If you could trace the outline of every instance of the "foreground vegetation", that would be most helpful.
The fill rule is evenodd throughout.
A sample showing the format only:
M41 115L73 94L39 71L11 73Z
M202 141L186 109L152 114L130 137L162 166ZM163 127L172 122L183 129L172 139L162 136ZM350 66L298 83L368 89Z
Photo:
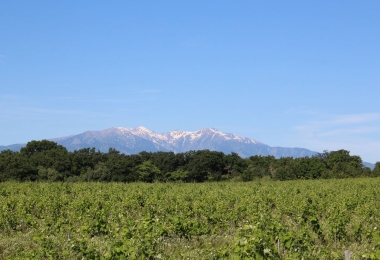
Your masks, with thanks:
M180 183L134 183L130 184L114 183L49 183L27 182L23 183L5 182L0 184L0 259L208 259L344 259L343 250L351 249L351 259L380 259L380 178L357 178L340 180L246 182Z
M56 181L79 182L83 181L120 182L196 182L232 180L237 181L249 181L264 178L275 180L318 179L364 177L373 177L380 176L380 162L378 162L373 170L364 166L360 157L350 155L349 151L341 150L322 153L310 158L281 158L277 159L272 156L252 156L248 158L241 158L237 153L225 154L221 152L205 150L197 151L189 151L184 153L162 152L142 152L138 154L130 155L123 154L111 148L107 154L88 148L81 149L70 153L62 146L54 142L44 140L29 142L19 153L8 150L0 152L0 182L13 180L20 181Z

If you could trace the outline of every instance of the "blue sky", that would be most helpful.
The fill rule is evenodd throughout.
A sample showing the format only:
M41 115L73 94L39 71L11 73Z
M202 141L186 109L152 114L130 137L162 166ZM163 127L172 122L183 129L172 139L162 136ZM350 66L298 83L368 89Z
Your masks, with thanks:
M369 162L380 161L380 0L361 1L110 1L5 1L0 4L0 146L34 140L78 134L87 130L100 130L115 126L133 127L144 126L159 133L178 129L192 131L209 126L255 139L272 146L301 147L316 151L345 149Z

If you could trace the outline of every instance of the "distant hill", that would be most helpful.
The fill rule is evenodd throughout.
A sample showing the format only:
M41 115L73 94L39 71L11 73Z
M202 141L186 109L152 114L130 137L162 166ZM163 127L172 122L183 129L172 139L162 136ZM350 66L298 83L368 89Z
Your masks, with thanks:
M13 145L5 146L0 146L0 151L7 150L18 151L27 144L11 144Z
M363 162L364 166L365 166L371 169L372 171L375 167L375 164L370 163L366 162Z

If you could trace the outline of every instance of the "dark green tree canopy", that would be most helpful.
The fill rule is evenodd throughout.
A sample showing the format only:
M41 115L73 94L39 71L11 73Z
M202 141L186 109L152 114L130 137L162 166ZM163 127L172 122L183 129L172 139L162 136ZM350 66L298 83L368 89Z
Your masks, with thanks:
M66 151L67 153L67 149L66 148L62 146L57 144L57 143L52 141L46 140L38 141L34 140L32 141L27 143L27 144L25 147L21 148L20 153L24 155L30 156L35 153L48 151L57 149L61 149Z
M132 155L126 155L113 148L109 149L108 153L103 153L92 148L85 148L69 153L66 148L54 142L47 140L29 142L19 153L8 150L0 152L0 181L14 180L23 181L107 181L130 182L138 181L151 182L157 181L164 182L170 181L181 182L195 182L231 180L236 181L269 180L282 180L361 177L366 176L373 177L380 176L380 162L376 163L375 169L371 170L364 166L360 156L352 156L348 150L326 151L310 158L276 158L272 156L261 156L257 155L242 159L237 153L226 154L222 152L206 150L190 151L182 153L166 152L143 152Z

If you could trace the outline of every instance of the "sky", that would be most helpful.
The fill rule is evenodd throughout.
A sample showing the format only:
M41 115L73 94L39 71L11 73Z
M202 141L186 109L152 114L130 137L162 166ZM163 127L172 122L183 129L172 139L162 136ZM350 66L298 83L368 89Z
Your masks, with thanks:
M176 130L194 131L209 127L251 138L272 146L300 147L319 152L344 149L368 162L374 163L380 160L380 0L354 1L223 1L26 1L17 0L0 2L0 146L78 134L88 130L101 130L113 127L134 127L143 126L158 133Z

